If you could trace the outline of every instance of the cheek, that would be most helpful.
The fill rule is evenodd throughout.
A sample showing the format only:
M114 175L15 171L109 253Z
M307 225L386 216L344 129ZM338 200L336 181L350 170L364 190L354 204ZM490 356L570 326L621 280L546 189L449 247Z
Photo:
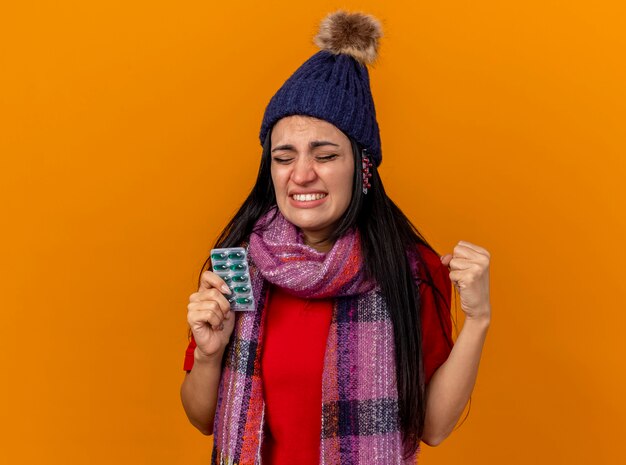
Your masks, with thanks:
M352 179L350 179L347 184L344 185L343 196L344 205L346 206L351 202L352 194Z
M341 173L336 173L332 180L335 191L337 194L337 198L342 207L346 206L350 203L352 195L353 185L353 176L354 170L353 165L344 169Z
M274 169L274 167L272 167L271 172L271 178L275 193L278 194L282 193L285 188L285 184L282 179L284 178L284 175L278 170Z

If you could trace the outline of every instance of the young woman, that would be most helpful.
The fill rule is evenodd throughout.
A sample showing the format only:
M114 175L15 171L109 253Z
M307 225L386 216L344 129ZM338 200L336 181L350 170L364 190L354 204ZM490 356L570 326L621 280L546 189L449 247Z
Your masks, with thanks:
M377 20L368 15L339 11L325 18L315 42L323 49L304 63L273 96L265 112L260 135L263 148L257 180L247 199L216 241L216 247L247 246L256 310L249 312L232 312L226 296L230 291L222 279L203 265L198 291L190 296L188 310L190 337L184 367L187 372L181 388L182 403L190 422L206 435L214 434L213 464L415 464L421 441L435 446L450 434L471 395L490 318L489 285L489 254L484 248L461 240L450 254L440 257L386 194L377 170L382 158L379 133L366 65L375 59L381 30ZM450 304L452 281L459 292L466 317L462 331L453 343Z

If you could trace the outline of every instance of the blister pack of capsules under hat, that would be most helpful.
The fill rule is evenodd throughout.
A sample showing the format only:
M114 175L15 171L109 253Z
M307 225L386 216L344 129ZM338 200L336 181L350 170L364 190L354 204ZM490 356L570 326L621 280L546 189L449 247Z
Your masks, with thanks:
M241 247L234 247L232 248L220 248L212 249L210 254L213 272L222 278L229 287L232 293L225 295L230 304L232 310L250 311L255 309L255 303L251 283L246 250Z

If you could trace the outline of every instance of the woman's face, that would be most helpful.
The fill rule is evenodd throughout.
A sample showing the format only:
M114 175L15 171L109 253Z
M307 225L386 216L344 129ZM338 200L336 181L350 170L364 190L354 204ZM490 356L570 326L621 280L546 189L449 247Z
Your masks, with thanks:
M323 120L306 116L295 115L281 118L274 126L271 135L271 174L278 208L286 219L301 229L307 243L326 239L331 233L346 210L351 200L354 171L354 158L349 138L335 126Z

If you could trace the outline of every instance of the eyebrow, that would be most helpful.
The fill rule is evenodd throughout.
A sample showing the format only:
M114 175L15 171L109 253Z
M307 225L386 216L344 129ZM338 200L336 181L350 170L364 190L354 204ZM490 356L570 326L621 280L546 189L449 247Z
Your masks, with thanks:
M312 149L319 147L331 145L332 146L339 147L339 145L328 141L321 140L319 141L311 141L308 146ZM294 145L289 144L286 144L275 147L271 152L273 152L281 150L295 151Z

